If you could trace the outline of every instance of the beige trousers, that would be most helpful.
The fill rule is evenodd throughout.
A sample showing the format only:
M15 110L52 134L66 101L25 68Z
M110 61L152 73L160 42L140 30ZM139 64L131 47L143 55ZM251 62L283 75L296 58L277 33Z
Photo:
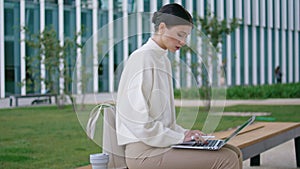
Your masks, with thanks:
M185 169L183 168L190 169L242 169L242 155L240 150L236 147L228 144L224 146L224 147L217 151L198 150L184 149L160 148L150 147L140 142L138 143L134 143L127 145L125 150L126 162L129 169Z

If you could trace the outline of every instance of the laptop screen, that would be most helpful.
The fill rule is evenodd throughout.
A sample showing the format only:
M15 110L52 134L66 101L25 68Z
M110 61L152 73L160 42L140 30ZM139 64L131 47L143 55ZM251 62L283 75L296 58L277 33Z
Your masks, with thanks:
M254 122L255 118L255 116L253 116L243 124L236 129L231 135L224 140L225 143L227 143L231 138L235 136L243 129L247 126Z

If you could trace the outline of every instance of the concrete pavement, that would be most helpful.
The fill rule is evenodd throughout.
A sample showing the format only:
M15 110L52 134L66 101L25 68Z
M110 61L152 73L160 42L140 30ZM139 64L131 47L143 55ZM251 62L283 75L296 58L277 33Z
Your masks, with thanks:
M245 105L300 105L300 98L292 99L286 98L288 99L282 99L278 98L280 99L272 99L250 100L217 100L210 103L213 105L218 106L222 106ZM116 93L102 93L98 94L86 94L84 98L84 102L88 104L94 104L110 100L115 100L116 98ZM178 106L192 107L199 106L204 106L205 104L203 101L199 100L176 100L175 98L175 105ZM31 102L36 98L24 98L19 100L19 106L31 106ZM0 108L8 108L10 107L9 102L9 98L4 98L6 99L0 99ZM76 96L76 100L82 100L80 96ZM54 98L52 98L52 103L55 103ZM14 101L13 103L13 107L15 105Z
M293 169L297 168L296 164L295 149L294 140L291 140L287 142L271 149L261 154L261 166L257 167L250 167L250 161L249 159L243 162L243 168L246 169Z
M300 98L292 99L288 98L286 99L282 99L278 98L280 99L267 99L249 100L218 100L211 102L213 105L218 106L225 106L244 105L300 105ZM203 106L205 103L203 101L199 100L175 100L175 105L180 106L188 106L192 107L199 106Z

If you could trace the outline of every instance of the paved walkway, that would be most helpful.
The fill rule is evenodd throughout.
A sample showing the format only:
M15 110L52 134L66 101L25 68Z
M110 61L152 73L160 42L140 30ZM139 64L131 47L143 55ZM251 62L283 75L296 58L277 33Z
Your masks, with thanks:
M261 166L257 167L250 167L250 160L247 160L243 162L243 168L246 169L293 169L297 168L296 165L295 149L294 140L291 140L287 142L276 147L265 152L261 154Z
M244 105L275 105L273 104L280 105L300 105L300 98L296 98L298 99L274 99L254 100L229 100L215 101L211 102L212 105L219 106L223 106ZM87 94L85 97L85 102L89 104L93 104L109 100L113 100L117 97L115 93L112 94L108 93L102 93L100 94ZM192 107L199 106L204 106L205 104L203 101L199 100L175 100L175 105L178 106ZM36 98L25 98L19 100L19 106L31 106L31 102ZM4 98L6 99L0 99L0 108L8 108L10 107L9 102L9 98ZM80 100L82 99L78 96L76 100ZM54 103L54 100L52 100L52 103ZM13 101L13 105L15 104Z
M213 101L212 104L218 106L224 106L243 105L300 105L300 99L296 98L298 99L273 99L255 100L227 100L217 101ZM175 100L175 105L189 106L193 107L196 106L203 106L205 103L203 101L193 100Z

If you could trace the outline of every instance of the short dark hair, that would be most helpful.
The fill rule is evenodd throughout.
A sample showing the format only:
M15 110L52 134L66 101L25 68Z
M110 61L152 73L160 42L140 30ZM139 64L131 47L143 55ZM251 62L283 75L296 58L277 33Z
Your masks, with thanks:
M155 12L152 18L152 23L154 23L154 26L156 32L160 23L163 22L165 23L167 27L179 25L189 25L193 27L193 21L192 17L188 11L180 5L176 3L170 3L172 4L168 4L161 7L159 11Z

